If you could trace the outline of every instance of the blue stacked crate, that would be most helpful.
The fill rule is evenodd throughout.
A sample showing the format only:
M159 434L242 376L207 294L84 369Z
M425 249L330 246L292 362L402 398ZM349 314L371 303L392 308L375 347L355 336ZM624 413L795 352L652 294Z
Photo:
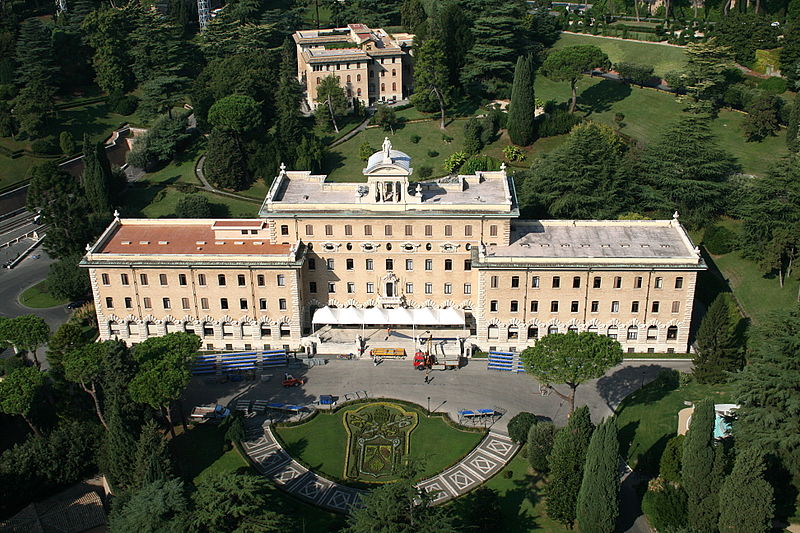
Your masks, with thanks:
M219 366L222 371L240 370L253 369L257 368L258 360L258 352L240 352L242 353L221 354L219 357L220 361Z
M192 370L192 374L196 375L209 374L213 374L217 372L217 354L211 354L209 355L196 355Z
M515 366L514 362L515 358L515 354L508 352L500 352L490 351L488 354L487 370L511 371L515 371Z
M515 354L514 372L520 373L524 373L525 371L524 364L520 357L519 358L519 354Z
M271 351L265 351L261 352L261 356L262 360L261 364L262 368L281 366L287 365L287 356L285 350L273 350Z

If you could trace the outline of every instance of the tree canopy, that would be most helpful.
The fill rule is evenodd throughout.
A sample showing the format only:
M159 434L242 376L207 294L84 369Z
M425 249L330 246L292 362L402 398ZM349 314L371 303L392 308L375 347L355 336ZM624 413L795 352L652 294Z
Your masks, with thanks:
M542 71L545 76L555 81L570 81L572 97L569 111L575 113L577 98L576 88L578 79L586 72L596 68L609 69L611 65L609 58L601 49L593 45L574 45L552 51L542 64Z

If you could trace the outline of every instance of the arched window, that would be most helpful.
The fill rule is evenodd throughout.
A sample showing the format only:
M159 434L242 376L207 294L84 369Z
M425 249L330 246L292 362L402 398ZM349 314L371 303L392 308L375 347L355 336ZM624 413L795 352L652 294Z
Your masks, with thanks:
M243 323L240 327L241 327L241 333L242 337L249 337L253 335L253 328L251 324L247 323Z
M392 76L396 76L396 69L392 69Z
M607 336L613 339L617 339L618 335L618 327L613 325L608 327L607 332Z
M357 82L360 82L361 80L361 74L357 74L356 79Z
M266 323L262 323L260 326L260 331L261 337L271 337L272 334L270 324Z
M184 325L184 331L187 333L191 334L195 334L195 324L192 322L186 322Z
M587 328L587 332L597 334L598 330L597 326L593 326L588 326Z
M489 325L488 328L488 339L492 340L500 338L499 337L499 329L497 325Z
M285 337L289 337L291 334L289 324L285 323L281 323L279 327L279 334L281 338Z
M127 324L128 334L129 336L138 335L139 333L139 325L135 322L130 322Z
M519 330L518 326L514 325L510 325L508 328L508 339L518 339L519 337Z
M568 332L574 333L578 333L578 328L575 326L571 326L569 327L568 328Z
M182 331L182 329L179 324L177 324L173 322L166 322L165 325L165 329L166 333L176 333Z
M316 84L319 85L321 81L322 80L318 77L316 80Z
M120 328L119 324L115 321L109 321L108 325L110 333L110 335L115 336L121 335L120 334Z
M224 322L222 325L223 337L233 337L234 333L234 328L232 324L228 322Z
M362 96L362 90L361 88L357 88L357 96Z
M647 340L657 340L658 334L658 327L653 325L654 326L649 326L647 329Z
M151 335L157 335L156 326L156 324L150 321L147 321L145 325L145 331L146 335L150 336Z
M553 325L548 328L548 334L557 334L558 332L558 326Z
M395 91L396 91L396 82L393 82L392 85L392 90Z
M533 326L529 326L528 329L528 338L529 340L533 340L538 339L539 331L538 332L538 327Z
M384 92L385 90L385 84L383 83L381 83L381 92Z
M627 330L627 340L637 340L638 338L638 327L636 326L629 326Z
M346 82L349 83L351 82L351 75L347 75L346 78Z
M205 337L214 336L214 328L213 323L209 322L206 322L202 324L203 330L203 336Z
M667 340L676 340L678 335L678 327L676 326L669 326L667 329Z

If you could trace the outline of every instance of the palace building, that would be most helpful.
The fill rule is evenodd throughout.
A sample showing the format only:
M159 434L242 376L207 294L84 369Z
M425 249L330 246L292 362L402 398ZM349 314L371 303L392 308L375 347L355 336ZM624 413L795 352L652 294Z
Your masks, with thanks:
M322 79L330 75L336 75L348 98L357 98L365 105L372 105L379 102L392 102L406 98L411 94L413 86L412 77L411 48L413 35L402 33L389 34L382 29L371 29L362 24L351 24L344 28L298 31L293 35L297 50L298 79L306 90L306 102L310 109L316 108L317 87Z
M393 149L387 138L381 150L370 157L363 171L365 182L333 183L324 176L282 168L273 182L257 218L245 220L170 219L150 220L116 218L85 256L81 265L89 269L101 339L117 337L131 343L178 330L199 334L206 349L250 350L305 346L323 353L339 353L358 344L362 349L428 334L441 338L457 338L462 349L518 351L551 332L590 331L616 338L627 352L684 352L688 350L697 273L707 267L676 215L672 220L520 220L513 180L502 170L414 182L410 156Z

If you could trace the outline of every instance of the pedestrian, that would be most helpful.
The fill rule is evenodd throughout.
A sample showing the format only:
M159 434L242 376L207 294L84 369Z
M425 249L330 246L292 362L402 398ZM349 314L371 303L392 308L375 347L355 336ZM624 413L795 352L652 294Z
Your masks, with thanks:
M430 381L430 376L429 378L430 370L430 366L426 369L425 374L425 382L427 385Z
M378 360L377 356L374 356L373 359L373 363L376 368L378 364Z

